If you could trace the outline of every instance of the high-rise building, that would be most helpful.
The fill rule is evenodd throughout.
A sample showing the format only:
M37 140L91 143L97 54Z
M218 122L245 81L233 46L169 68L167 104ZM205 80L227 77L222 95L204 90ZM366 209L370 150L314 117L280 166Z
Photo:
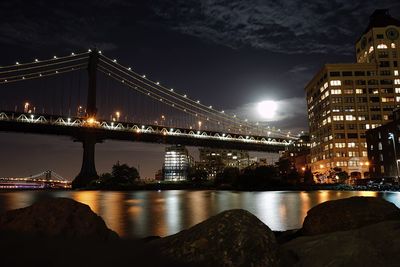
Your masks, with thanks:
M309 126L311 138L311 166L313 172L325 173L333 168L338 167L350 174L355 178L360 178L368 175L369 162L367 157L366 130L377 127L391 120L393 110L400 102L400 79L399 72L400 40L399 36L400 28L400 21L390 16L388 10L376 10L371 16L368 26L355 43L356 63L344 64L326 64L306 86Z
M190 156L187 149L183 146L179 145L170 146L165 148L165 159L163 168L164 170L164 180L169 181L179 181L186 180L190 168L193 164L193 157Z

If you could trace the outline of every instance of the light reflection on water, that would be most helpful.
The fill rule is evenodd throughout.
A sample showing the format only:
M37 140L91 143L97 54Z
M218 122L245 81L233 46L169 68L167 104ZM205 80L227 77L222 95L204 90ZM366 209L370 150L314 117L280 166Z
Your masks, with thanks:
M326 201L354 196L366 196L381 197L392 202L400 207L400 192L332 191L315 191L311 192L289 191L245 192L215 191L201 191L171 190L162 192L152 191L123 192L101 191L27 191L5 192L0 193L0 212L23 207L30 205L39 199L51 196L56 197L68 197L88 205L106 221L107 226L115 231L122 237L144 237L153 235L162 236L173 234L200 222L224 210L240 208L248 210L255 215L273 230L284 230L300 228L308 210L319 203Z

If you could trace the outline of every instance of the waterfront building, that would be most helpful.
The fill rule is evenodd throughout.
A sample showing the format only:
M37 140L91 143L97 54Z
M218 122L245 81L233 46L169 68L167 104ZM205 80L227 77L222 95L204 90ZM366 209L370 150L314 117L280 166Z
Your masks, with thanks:
M367 131L368 158L370 163L369 168L371 178L394 177L399 177L399 161L398 157L400 154L400 109L396 109L393 114L393 121L387 123L379 127Z
M190 167L192 167L194 161L192 156L189 155L188 150L184 146L180 145L176 145L172 146L166 147L165 152L165 159L163 168L164 176L164 180L169 181L179 181L186 180Z
M325 64L305 87L307 102L309 125L311 140L311 146L310 155L312 172L317 173L326 173L337 166L355 178L368 177L369 165L367 152L366 131L377 127L392 120L392 111L400 102L400 80L399 71L400 41L399 37L400 27L400 21L390 16L388 10L376 10L371 16L368 26L355 43L356 63L344 64Z
M285 159L289 160L290 163L292 167L296 169L300 174L303 174L308 167L309 167L310 159L310 138L309 134L303 134L298 138L300 139L296 140L288 146L284 152L280 155L280 160L285 160Z
M249 157L249 153L247 151L233 150L220 149L210 148L200 148L199 151L200 155L199 156L200 161L196 162L196 166L201 169L205 170L208 174L208 179L214 179L216 176L216 174L221 172L227 167L235 167L241 169L245 168L249 166L254 163L255 159Z

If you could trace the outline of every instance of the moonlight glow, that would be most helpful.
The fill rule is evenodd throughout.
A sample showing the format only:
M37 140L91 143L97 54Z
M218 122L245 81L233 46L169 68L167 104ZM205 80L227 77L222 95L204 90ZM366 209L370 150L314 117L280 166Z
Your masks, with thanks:
M273 118L276 114L277 107L277 103L274 101L270 100L266 100L259 103L258 104L257 109L260 115L264 118L269 119Z

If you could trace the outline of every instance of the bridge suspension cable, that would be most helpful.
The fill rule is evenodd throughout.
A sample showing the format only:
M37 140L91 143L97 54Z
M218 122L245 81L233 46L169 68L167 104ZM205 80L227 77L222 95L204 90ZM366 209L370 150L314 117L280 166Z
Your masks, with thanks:
M184 95L183 96L173 90L167 88L163 86L159 83L151 80L146 77L135 72L130 68L126 68L126 67L106 57L106 56L102 55L100 59L101 61L118 70L128 76L137 80L138 81L143 83L148 86L173 98L186 104L199 109L207 113L215 115L222 118L227 119L234 122L239 124L252 126L244 121L240 121L238 118L234 119L236 117L227 115L225 112L215 110L211 106L207 106L191 99ZM109 62L102 60L102 58L106 58ZM150 84L145 82L150 82Z
M54 66L68 63L73 62L79 61L86 60L89 58L87 57L75 57L73 58L68 58L68 60L59 60L45 64L36 63L34 66L25 67L17 68L12 70L2 71L0 69L0 75L3 75L8 73L21 72L29 70L38 69L49 67L53 67ZM25 65L20 65L23 66Z
M3 84L15 82L26 80L33 79L41 78L54 75L61 74L81 69L85 69L87 66L87 64L77 64L70 66L57 68L55 69L51 69L43 71L26 74L21 74L12 76L2 77L3 81L0 81L0 84Z
M123 84L149 97L165 104L176 109L184 112L188 114L192 115L196 117L200 117L199 113L197 113L193 110L177 103L164 98L160 95L156 93L150 91L144 88L139 85L132 82L128 80L124 80ZM101 66L99 66L99 71L112 78L116 80L117 81L121 82L122 77L114 72L104 68ZM209 120L219 123L221 121L218 121L212 118L209 118Z
M183 103L183 105L178 105L177 102L170 101L174 108L180 107L185 110L189 110L196 115L200 114L205 117L215 116L219 119L212 119L217 122L226 121L235 125L239 129L247 127L252 130L256 129L259 130L258 126L250 123L245 120L241 120L234 115L229 115L224 112L215 110L211 106L207 106L178 93L161 85L157 82L152 81L146 77L135 72L130 68L126 67L103 55L100 55L100 63L104 63L125 75L151 88L152 89L147 89L140 87L148 93L154 93L150 90L153 89L165 95ZM103 66L103 69L117 76L117 81L126 84L127 78L117 74L105 66ZM266 132L279 136L289 137L297 140L297 137L270 129ZM136 83L132 83L138 87L140 86ZM262 130L263 134L266 130Z
M166 90L161 90L152 84L150 84L146 81L152 82L149 80L145 80L143 83L143 80L130 74L124 69L118 68L115 66L102 60L100 60L116 70L129 77L134 79L138 82L155 90L160 93L166 95L161 97L170 97L175 100L175 101L171 100L171 103L173 103L177 106L179 106L178 102L174 102L178 101L184 105L180 107L192 110L196 114L201 114L205 117L214 116L220 119L219 121L223 120L227 121L227 120L235 124L239 124L239 122L234 120L230 118L226 118L226 117L219 113L204 107L193 104L186 99L182 99L175 96L178 94L172 95L169 90L165 91ZM124 77L118 75L119 78L121 78L120 82L123 81L125 82ZM155 94L155 93L148 89L142 88L146 91ZM107 69L108 71L113 72L108 69ZM138 84L134 84L138 86ZM112 73L116 74L115 72Z
M4 84L46 77L84 69L88 67L89 53L99 53L98 70L108 76L122 84L168 106L197 118L207 121L207 124L214 123L216 127L223 127L230 131L246 132L252 134L280 136L288 138L297 139L295 135L286 134L278 130L261 128L256 124L239 118L235 115L228 114L224 111L219 111L211 106L207 106L199 102L177 92L136 72L129 67L123 66L115 60L110 59L99 52L89 50L88 52L81 53L65 56L25 63L17 63L14 65L0 67L0 84ZM69 106L71 101L70 96L69 101Z
M51 59L39 60L31 62L21 63L17 62L16 64L12 65L4 66L0 66L0 73L4 73L9 71L4 71L4 69L8 69L13 68L20 69L25 66L35 65L39 65L45 63L50 62L51 64L73 58L78 58L82 56L87 56L85 57L87 60L89 52L85 52L77 54L73 53L71 55L63 56L59 57L55 56L52 58ZM9 70L12 71L14 70Z

